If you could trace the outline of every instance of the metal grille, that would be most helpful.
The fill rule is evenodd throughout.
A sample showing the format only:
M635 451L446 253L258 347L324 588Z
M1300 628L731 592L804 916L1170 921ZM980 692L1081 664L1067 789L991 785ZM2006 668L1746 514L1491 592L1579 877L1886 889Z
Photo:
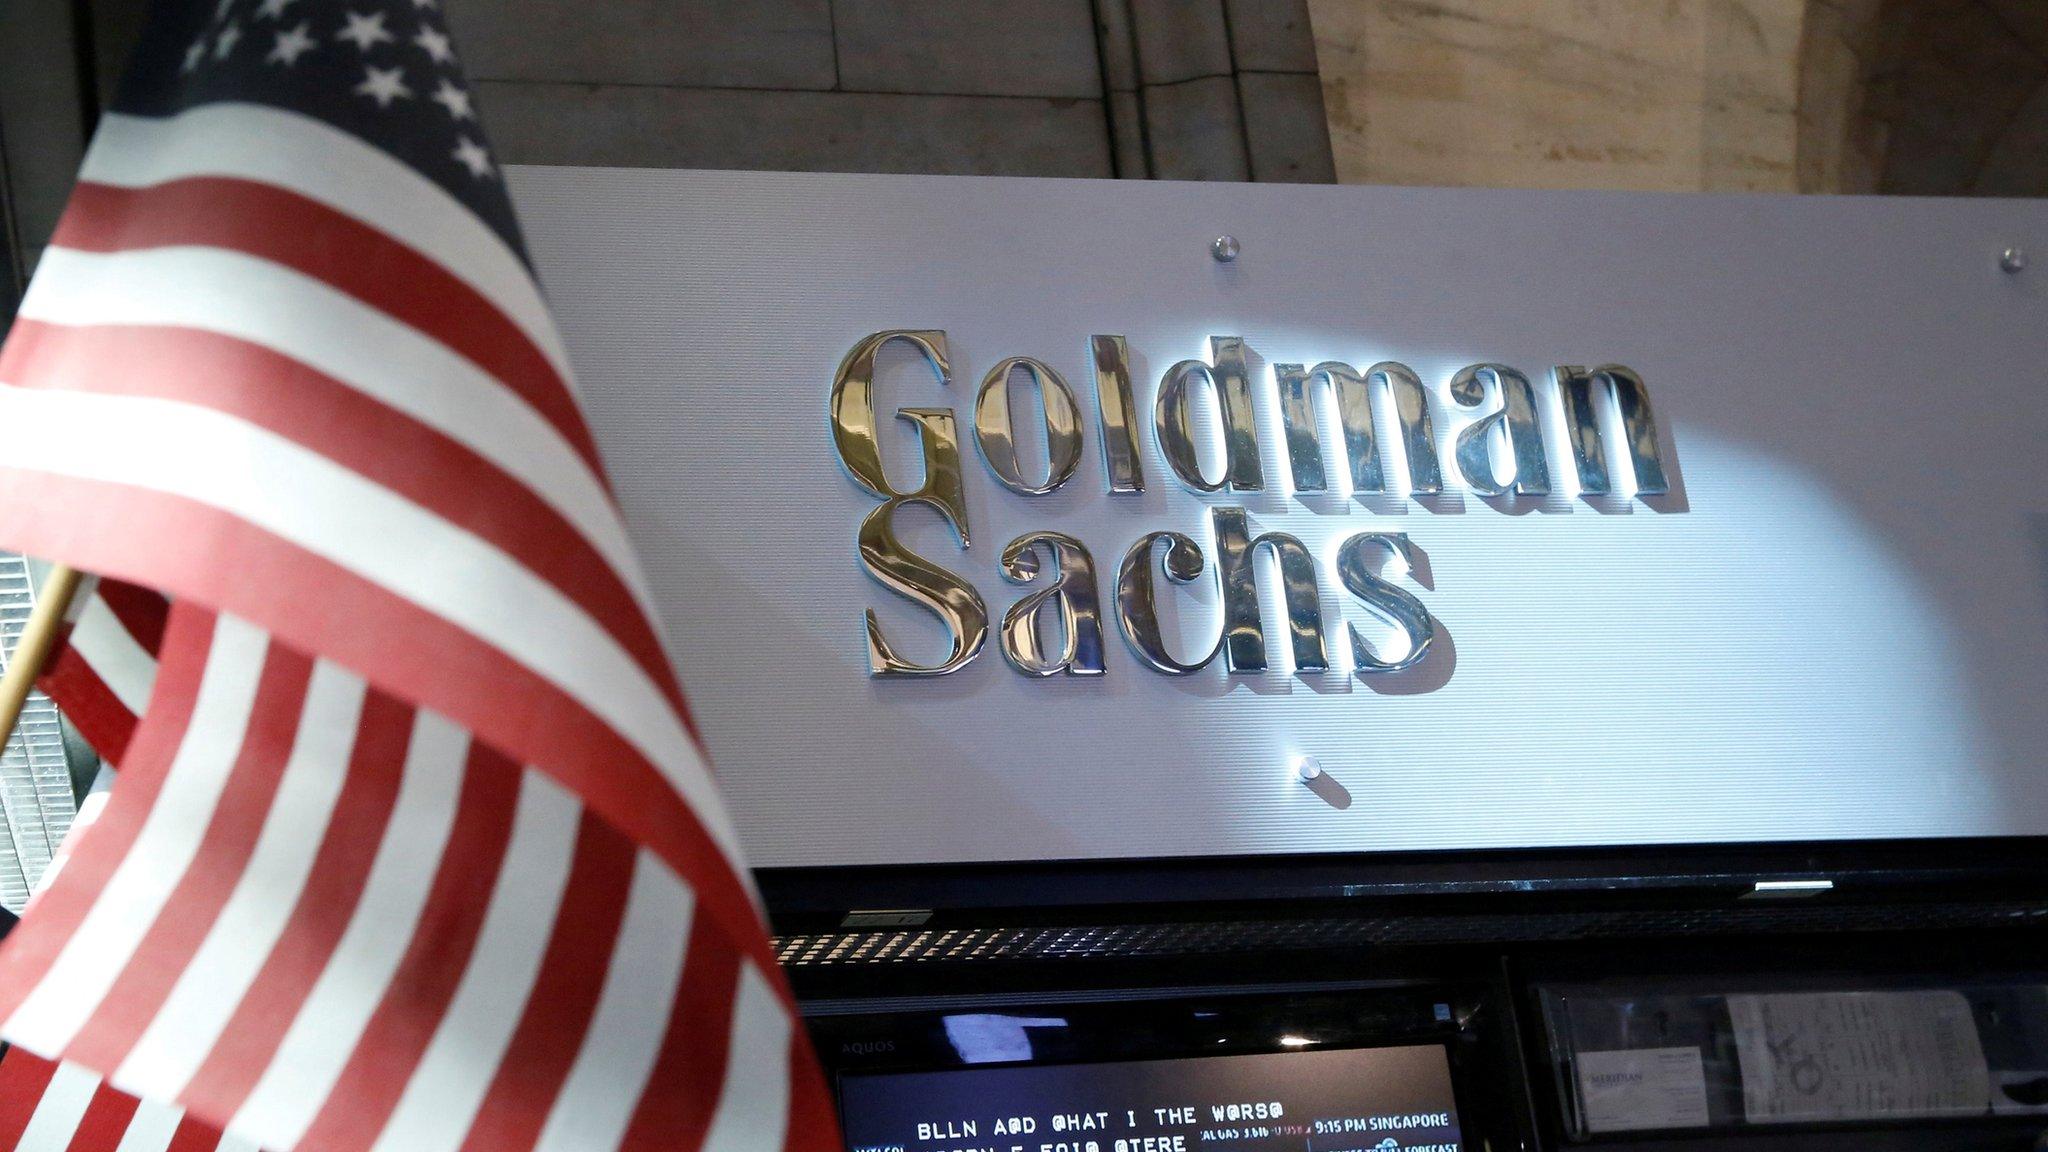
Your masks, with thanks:
M74 819L75 805L57 709L47 697L36 691L25 706L16 729L0 753L0 859L0 904L17 913L22 909ZM35 593L24 558L0 552L0 670L6 669L35 602Z
M1124 958L1389 945L1538 942L1721 934L1923 930L2006 925L2048 927L2048 904L2031 902L1871 906L1857 905L1567 912L1511 915L1414 915L1268 921L1169 922L1133 925L990 927L880 931L845 931L777 936L774 940L780 962L790 967L878 964Z

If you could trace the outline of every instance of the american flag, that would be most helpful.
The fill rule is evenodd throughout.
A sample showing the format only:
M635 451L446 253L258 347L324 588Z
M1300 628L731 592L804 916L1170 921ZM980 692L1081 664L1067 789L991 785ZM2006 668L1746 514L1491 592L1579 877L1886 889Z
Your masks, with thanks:
M120 781L0 951L1 1136L36 1149L799 1149L837 1148L831 1105L767 943L761 910L666 656L635 557L572 392L571 376L435 0L214 0L158 6L0 356L0 544L105 576L44 684L120 765Z

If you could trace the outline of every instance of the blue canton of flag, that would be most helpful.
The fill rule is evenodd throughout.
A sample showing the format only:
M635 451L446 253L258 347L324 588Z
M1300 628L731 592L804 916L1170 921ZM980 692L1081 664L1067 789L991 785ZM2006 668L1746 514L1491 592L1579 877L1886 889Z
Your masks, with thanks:
M222 101L261 103L314 116L392 155L465 204L515 250L524 250L497 165L479 127L476 111L437 0L219 0L215 4L160 8L138 48L112 110L152 118Z

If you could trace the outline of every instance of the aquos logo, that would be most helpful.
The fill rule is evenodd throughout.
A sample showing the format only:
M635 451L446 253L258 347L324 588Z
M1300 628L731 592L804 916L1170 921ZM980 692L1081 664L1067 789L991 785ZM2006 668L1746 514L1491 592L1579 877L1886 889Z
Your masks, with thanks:
M1619 365L1554 367L1544 389L1507 364L1473 363L1434 388L1403 363L1384 361L1367 366L1277 363L1271 371L1293 492L1325 492L1329 487L1316 402L1334 403L1352 493L1426 501L1445 492L1447 472L1480 499L1535 500L1570 494L1628 499L1609 463L1626 466L1636 495L1653 498L1670 492L1665 461L1646 386L1638 373ZM1157 450L1176 484L1211 503L1207 544L1172 529L1144 531L1125 547L1112 578L1115 626L1139 663L1157 673L1184 677L1210 665L1220 653L1230 674L1261 673L1270 663L1253 560L1262 548L1276 559L1293 668L1306 674L1329 671L1317 560L1298 537L1278 530L1252 534L1247 511L1228 494L1264 491L1267 482L1244 339L1212 335L1208 360L1183 360L1166 369L1154 390L1150 422ZM830 427L838 457L855 483L881 500L857 529L859 559L870 577L937 616L950 636L947 656L929 665L906 659L884 634L872 608L865 615L869 672L876 677L934 677L959 671L982 654L991 628L987 601L969 579L904 544L894 524L900 509L921 504L943 516L964 551L972 548L959 434L951 407L904 407L895 414L915 431L923 466L918 487L898 488L884 473L874 392L877 358L889 344L906 345L947 386L953 371L943 330L876 331L857 342L839 364L830 395ZM1107 670L1096 564L1087 544L1050 527L1008 540L998 554L1004 579L1030 588L1002 615L999 644L1009 665L1027 677L1100 676ZM1074 389L1055 367L1031 357L1011 357L989 368L974 400L973 433L977 451L997 482L1021 499L1044 497L1076 479L1083 451L1083 413ZM1437 622L1418 597L1380 574L1387 561L1413 562L1416 550L1406 533L1368 531L1341 540L1334 557L1335 579L1360 605L1404 634L1406 644L1381 653L1351 624L1352 669L1362 675L1398 671L1425 659ZM1144 491L1147 480L1125 337L1099 334L1089 339L1105 486L1111 498ZM1171 651L1160 623L1158 575L1184 586L1213 568L1220 587L1221 629L1208 650L1182 656ZM1011 420L1018 376L1033 383L1046 458L1043 475L1027 475ZM1223 441L1216 475L1205 471L1196 433L1197 404L1207 404ZM1398 431L1399 446L1382 453L1375 418ZM1545 432L1564 446L1562 467L1554 467Z

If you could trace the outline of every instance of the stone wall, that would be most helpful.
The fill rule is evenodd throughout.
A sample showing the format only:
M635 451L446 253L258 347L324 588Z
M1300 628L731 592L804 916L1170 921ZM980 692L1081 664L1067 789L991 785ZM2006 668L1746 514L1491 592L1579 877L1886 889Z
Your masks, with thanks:
M2043 195L2048 186L2048 4L2041 0L1339 0L1309 0L1338 176L1344 182L1671 190Z
M573 4L552 0L442 0L496 148L508 162L606 165L1328 182L1333 176L1305 0L619 0ZM104 43L117 49L131 38L141 0L92 0Z
M65 0L0 0L0 249L0 321L12 314L12 302L20 277L39 254L63 207L82 155L84 114L77 71L80 54L72 12Z
M444 0L499 151L512 162L1196 179L1615 188L2048 195L2048 0L605 0ZM109 93L148 0L0 0L0 316L19 270L32 263L66 196L93 102Z
M443 0L499 155L523 163L1324 182L1334 178L1305 0L604 0ZM109 100L149 0L0 0L0 214L0 317L11 311L15 264L32 265L68 193L93 105Z
M1794 184L1798 61L1803 5L1795 0L1375 0L1310 0L1338 172L1344 182L1693 190L1790 190Z
M499 150L512 162L1236 180L1330 180L1333 176L1303 0L851 0L622 0L600 5L563 5L550 0L446 0L447 10Z
M1870 119L1881 125L1885 142L1875 190L1906 194L2048 196L2048 3L2043 0L1887 0L1876 20L1876 66L1866 78Z

